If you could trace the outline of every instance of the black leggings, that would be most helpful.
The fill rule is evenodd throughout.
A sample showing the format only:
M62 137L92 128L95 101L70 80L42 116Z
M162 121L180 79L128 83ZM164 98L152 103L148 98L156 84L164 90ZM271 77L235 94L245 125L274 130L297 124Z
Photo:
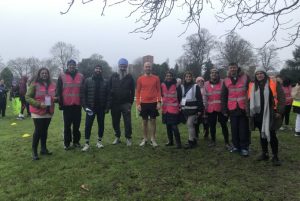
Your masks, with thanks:
M270 145L272 150L272 154L275 156L279 155L278 154L278 141L275 130L271 130L270 133ZM262 138L260 134L260 140L262 151L264 153L268 153L268 142L266 138ZM259 130L259 132L261 133L262 122L255 122L254 120L255 128L256 126Z
M43 152L47 150L47 148L46 144L48 132L48 128L51 121L51 118L33 118L33 120L35 128L33 135L32 148L33 151L36 155L37 153L37 151L39 140L41 141L41 151L43 151Z
M180 145L181 143L180 135L179 130L176 124L168 124L166 125L168 137L169 142L173 144L173 134L175 138L175 140L177 145Z

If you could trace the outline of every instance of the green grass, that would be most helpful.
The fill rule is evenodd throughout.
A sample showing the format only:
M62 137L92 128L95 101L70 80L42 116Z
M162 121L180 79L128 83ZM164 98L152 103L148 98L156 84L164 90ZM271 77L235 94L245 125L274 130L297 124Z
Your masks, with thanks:
M48 147L54 154L50 156L44 156L38 161L31 161L31 140L33 130L33 121L28 118L22 121L16 120L8 107L7 117L0 120L0 200L37 201L55 200L59 201L66 200L94 201L99 200L107 201L114 200L193 200L198 201L221 200L235 201L254 200L275 201L284 200L288 201L300 200L300 157L299 153L300 139L293 136L293 131L278 132L280 147L279 156L283 163L282 167L273 167L271 162L256 162L255 157L261 152L257 132L252 133L251 157L243 158L236 154L230 154L224 149L222 136L218 127L217 139L218 143L216 148L207 148L207 142L200 139L199 146L192 150L179 150L163 146L167 139L165 128L161 123L161 117L158 118L157 136L160 146L154 149L149 146L142 148L138 146L141 139L141 119L136 117L133 110L133 147L126 147L122 135L123 144L115 146L110 144L114 138L111 123L111 115L106 115L106 126L104 136L104 149L98 150L95 146L97 137L95 120L91 140L92 149L85 154L78 150L63 151L62 130L62 117L61 112L57 110L49 128ZM183 143L187 140L187 130L184 124L180 128ZM82 137L81 142L84 143L84 117L81 124ZM25 139L21 136L27 132L31 136ZM18 123L14 127L10 124L14 122ZM294 114L291 121L294 125Z

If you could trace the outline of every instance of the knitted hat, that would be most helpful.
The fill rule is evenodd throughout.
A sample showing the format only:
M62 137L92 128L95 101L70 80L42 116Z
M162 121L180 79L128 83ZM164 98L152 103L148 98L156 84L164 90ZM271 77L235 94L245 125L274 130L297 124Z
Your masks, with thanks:
M76 67L76 61L72 59L67 62L67 66L71 65L75 65Z
M124 65L128 66L128 60L124 58L121 58L120 60L119 58L118 65Z
M257 72L262 72L266 74L266 70L265 69L261 67L257 67L255 71L255 75Z

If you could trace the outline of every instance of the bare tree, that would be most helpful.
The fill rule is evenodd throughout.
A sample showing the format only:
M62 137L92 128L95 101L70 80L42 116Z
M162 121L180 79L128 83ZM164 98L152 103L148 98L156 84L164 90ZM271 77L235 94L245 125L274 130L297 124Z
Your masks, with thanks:
M3 62L3 60L1 56L0 57L0 72L3 68L4 70L5 64Z
M274 45L269 45L271 46L266 46L258 50L258 54L257 56L261 64L261 68L262 67L267 71L276 70L274 69L278 68L279 61L278 54Z
M42 65L40 60L36 58L32 57L30 58L17 58L9 61L7 65L13 73L15 75L18 77L26 76L29 77L33 77L37 71Z
M183 55L177 59L176 62L178 66L178 71L181 72L185 70L186 66L188 66L188 62L187 58Z
M58 42L51 48L50 53L51 53L54 60L59 66L60 68L64 70L66 68L67 62L68 60L73 59L78 59L79 55L79 51L76 49L74 45L65 43L66 42Z
M61 69L59 69L59 67L57 63L52 59L46 59L42 61L41 62L41 66L49 69L51 77L53 78L51 79L57 79L59 74L60 72L61 74Z
M217 59L219 63L220 66L227 66L229 63L234 62L238 64L240 66L245 68L251 66L256 63L256 60L250 43L242 38L237 34L236 33L232 33L226 37L225 43L221 42L218 44L219 54L217 55Z
M187 37L187 43L183 45L184 53L183 57L185 58L185 62L186 60L188 66L192 66L196 69L191 70L197 75L201 75L202 73L202 67L204 64L209 58L211 50L214 48L215 42L215 37L209 33L210 32L206 29L202 28L199 33L197 33Z
M265 23L268 21L273 21L273 29L270 30L271 36L266 42L266 44L277 39L280 31L287 33L284 39L285 43L282 47L288 46L293 44L299 39L300 27L300 18L296 18L292 19L295 14L299 13L300 1L298 0L281 1L275 0L257 0L253 1L245 0L222 0L218 1L208 0L181 1L173 0L143 0L139 1L133 0L103 0L101 6L101 15L104 15L106 8L115 5L126 4L131 6L131 11L129 8L129 17L135 15L136 15L136 23L139 23L138 27L131 32L140 33L146 33L146 39L152 37L153 33L157 27L165 18L169 17L176 7L178 7L186 14L181 21L186 27L186 31L190 24L196 24L196 25L200 31L200 21L203 14L203 10L210 9L214 9L216 18L219 22L223 22L227 21L231 22L232 26L228 33L234 32L237 29L239 29L252 26L258 23ZM60 14L67 14L74 4L75 0L70 0L68 8ZM97 0L81 0L82 4L90 3Z

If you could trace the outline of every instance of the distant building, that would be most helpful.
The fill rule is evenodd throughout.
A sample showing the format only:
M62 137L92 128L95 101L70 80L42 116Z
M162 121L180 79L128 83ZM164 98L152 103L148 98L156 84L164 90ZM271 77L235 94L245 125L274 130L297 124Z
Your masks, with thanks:
M150 62L152 65L154 62L154 57L150 55L147 55L143 57L143 64L147 62Z

